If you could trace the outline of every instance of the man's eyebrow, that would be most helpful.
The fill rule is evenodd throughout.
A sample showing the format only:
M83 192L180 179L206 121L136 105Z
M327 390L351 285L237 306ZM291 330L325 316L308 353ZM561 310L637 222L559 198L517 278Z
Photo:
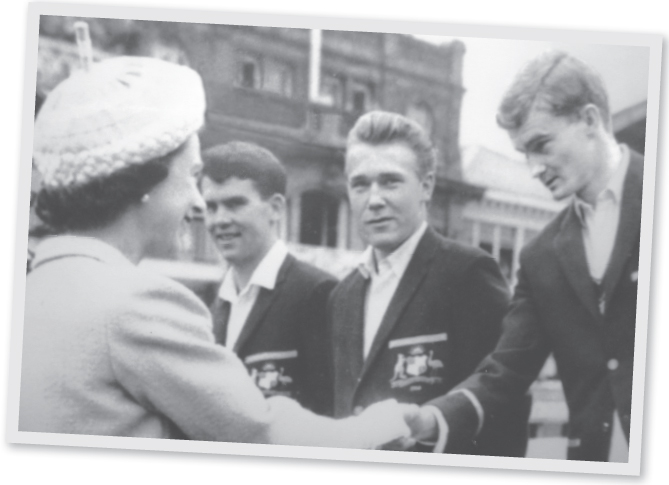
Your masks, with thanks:
M244 195L234 195L236 196L222 197L220 200L225 203L236 202L244 202L248 200L248 198Z
M359 174L360 175L355 175L350 177L349 181L351 182L358 181L366 180L369 178L365 175Z
M537 144L550 138L549 135L542 133L537 133L528 140L519 148L516 149L522 153L526 153L531 152L535 148Z
M205 198L205 202L212 203L224 204L224 205L244 203L244 202L249 201L247 197L243 195L235 195L237 196L221 197L217 197Z
M404 176L405 175L401 172L397 172L394 171L390 172L385 172L378 174L378 177L382 179L395 178L403 178Z

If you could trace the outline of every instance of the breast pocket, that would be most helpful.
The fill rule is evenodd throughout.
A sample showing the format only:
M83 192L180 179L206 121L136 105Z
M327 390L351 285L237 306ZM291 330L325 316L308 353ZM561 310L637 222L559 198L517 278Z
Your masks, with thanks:
M252 379L256 385L263 393L267 397L279 395L295 398L296 377L298 372L298 350L288 350L286 351L278 351L266 352L250 355L244 358L244 362Z
M389 373L389 384L393 394L399 399L415 402L420 402L422 398L427 399L433 395L438 394L444 381L444 359L446 343L449 336L445 333L439 333L398 339L389 341L388 346L394 366Z

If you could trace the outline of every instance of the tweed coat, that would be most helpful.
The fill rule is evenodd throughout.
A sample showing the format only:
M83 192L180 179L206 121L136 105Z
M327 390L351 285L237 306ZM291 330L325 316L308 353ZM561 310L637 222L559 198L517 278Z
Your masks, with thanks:
M235 354L214 342L210 315L206 307L194 294L178 283L134 266L118 251L100 240L70 236L59 236L44 241L37 249L32 270L27 279L19 410L19 431L156 438L184 438L211 441L293 444L312 446L368 447L384 437L374 433L361 422L333 420L317 416L301 407L293 400L280 396L266 399L249 378L247 371ZM403 422L386 438L395 439ZM375 426L373 418L366 425Z
M389 305L367 357L363 360L364 304L368 281L356 269L333 290L330 303L330 324L335 416L340 417L354 413L374 402L391 397L401 402L423 404L446 393L474 370L479 363L494 347L500 334L500 325L509 301L509 290L494 259L481 250L447 240L429 228L421 239ZM483 439L463 445L457 452L517 456L525 453L529 404L520 398Z
M288 254L280 267L274 289L261 288L251 311L234 346L233 350L245 364L254 380L265 396L283 395L295 399L304 406L320 414L328 414L331 400L330 390L326 380L327 361L325 356L327 348L326 327L326 310L329 294L337 282L335 277ZM217 299L211 307L217 343L224 345L230 308L229 302Z
M629 441L636 314L643 163L643 157L631 151L629 164L623 187L619 225L611 258L603 279L601 300L590 277L580 223L572 203L531 242L522 251L518 283L510 310L504 321L504 331L496 350L485 360L475 374L458 387L468 389L477 397L487 415L515 395L524 391L533 382L550 352L554 354L569 409L569 460L607 461L612 431L614 409L618 412L625 435ZM435 402L442 408L451 428L450 440L465 440L474 433L477 419L470 401L459 393Z

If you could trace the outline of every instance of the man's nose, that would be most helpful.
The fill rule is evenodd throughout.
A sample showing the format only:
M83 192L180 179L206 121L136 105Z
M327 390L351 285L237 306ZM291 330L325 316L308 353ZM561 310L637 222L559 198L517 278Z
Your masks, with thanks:
M539 160L533 156L528 156L527 159L532 177L536 178L540 177L540 175L546 171L546 165Z
M375 183L370 186L370 189L368 203L368 208L377 208L381 207L385 204L385 200L383 194L378 185Z

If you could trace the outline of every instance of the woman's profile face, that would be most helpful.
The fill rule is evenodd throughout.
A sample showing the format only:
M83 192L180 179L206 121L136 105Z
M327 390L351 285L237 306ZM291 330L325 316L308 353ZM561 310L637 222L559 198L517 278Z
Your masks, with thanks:
M141 230L146 242L145 247L162 254L169 254L174 252L178 243L178 236L188 222L195 206L204 211L204 202L197 187L197 178L202 168L199 139L197 135L192 135L172 158L167 178L150 191L148 200L141 203L140 209L141 217Z

